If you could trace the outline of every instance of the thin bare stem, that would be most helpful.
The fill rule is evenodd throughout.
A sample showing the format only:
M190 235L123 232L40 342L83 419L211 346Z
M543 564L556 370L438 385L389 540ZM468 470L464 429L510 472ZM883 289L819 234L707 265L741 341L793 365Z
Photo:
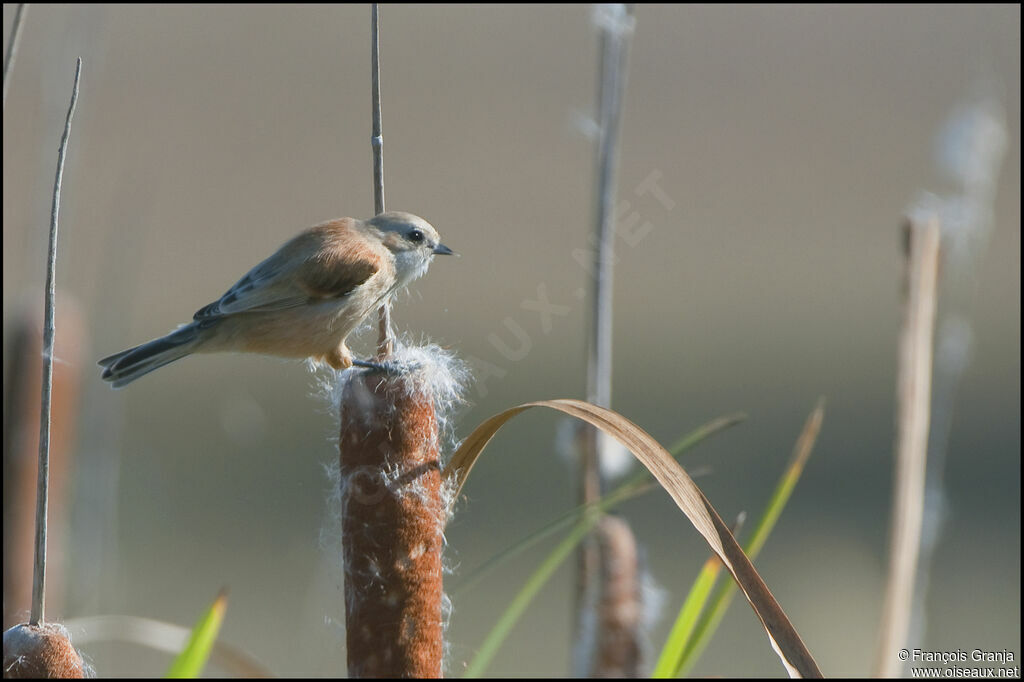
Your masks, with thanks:
M875 675L881 677L899 677L902 663L897 655L900 649L907 647L916 571L920 548L930 413L934 323L936 309L940 243L939 220L935 215L924 218L912 218L906 225L907 261L903 327L901 331L897 407L897 437L889 573L881 627L880 647L877 653Z
M15 59L20 40L22 23L28 8L28 3L19 3L14 15L11 32L5 54L3 66L3 87L2 104L5 109L7 95L9 88L9 73Z
M943 225L943 263L941 296L944 310L937 320L931 414L921 547L915 584L914 610L908 640L921 643L927 635L927 604L933 566L937 564L936 554L945 532L949 503L949 492L944 481L957 392L974 350L974 336L971 311L976 297L980 269L994 222L995 197L1001 167L1009 139L1003 107L988 84L981 93L951 115L937 143L946 153L960 192L940 199L936 208L941 220L949 214L949 225Z
M633 19L631 5L622 5L618 11L623 15L609 17L601 32L601 70L599 93L597 169L597 207L595 219L598 243L594 273L594 301L588 369L588 399L599 406L610 407L612 380L612 326L613 318L612 301L615 224L615 204L621 111L624 92L629 40Z
M53 368L55 272L61 187L67 147L73 118L78 99L82 60L77 58L73 88L63 133L59 146L51 212L45 298L45 311L43 337L43 365L37 494L33 584L30 625L40 625L44 619L46 548L51 398Z
M612 389L613 274L618 143L629 40L633 23L632 5L608 5L597 7L597 22L599 26L599 68L597 115L598 130L596 164L597 168L595 226L598 249L595 255L593 301L588 348L587 394L589 402L610 408ZM597 544L589 538L581 546L578 564L576 644L574 675L589 676L594 658L591 652L599 635L590 624L598 599L598 570L602 562ZM580 504L592 504L600 498L603 486L600 468L604 441L593 428L585 427L581 443L581 473Z
M600 73L598 87L598 109L597 170L595 228L598 247L595 256L593 290L594 307L591 318L591 330L589 340L587 390L589 401L603 407L610 407L612 390L613 292L615 221L615 205L621 112L624 95L629 41L634 22L632 5L610 5L599 10L600 40ZM600 485L584 483L584 489L593 493L593 499L583 500L590 503L600 495ZM596 477L585 473L585 480ZM594 451L600 451L599 440Z
M371 69L372 91L372 129L371 144L373 156L373 175L375 206L375 215L385 212L383 161L382 116L381 110L379 62L379 9L377 3L371 3ZM379 310L379 334L377 355L378 359L384 359L391 355L393 347L390 318L390 302L386 301Z
M383 150L381 100L380 96L379 27L379 11L377 3L371 3L371 68L372 90L372 132L371 143L373 154L373 172L375 207L375 214L383 213L385 209L383 175Z

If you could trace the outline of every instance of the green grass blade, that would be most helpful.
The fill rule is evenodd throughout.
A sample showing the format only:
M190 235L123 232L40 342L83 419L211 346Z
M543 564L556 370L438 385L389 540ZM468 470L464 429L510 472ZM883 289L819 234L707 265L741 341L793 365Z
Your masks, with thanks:
M579 522L569 535L559 543L527 580L523 587L505 610L467 667L464 677L473 678L481 676L513 627L534 597L563 562L571 555L575 548L593 527L599 517L596 513Z
M649 482L650 474L645 470L636 474L593 505L582 505L529 537L524 541L485 563L484 567L493 566L498 559L504 559L525 549L557 529L575 520L576 524L571 531L552 551L535 570L502 614L467 667L463 677L476 678L482 675L533 598L594 527L604 511L625 500L656 487ZM742 421L746 415L728 415L714 420L698 428L675 443L669 452L676 458L712 435ZM474 573L479 578L481 569Z
M692 586L672 628L650 677L662 679L673 677L700 616L703 612L722 568L722 563L716 555L712 555L705 563ZM742 524L745 516L742 512L732 530L735 536Z
M220 592L217 597L195 626L185 647L171 665L166 675L167 678L196 678L200 676L212 650L226 611L227 594L226 589Z
M790 463L780 480L750 539L744 548L751 560L755 559L774 527L794 488L813 449L824 416L824 399L819 399L818 404L809 416L799 437ZM705 612L696 626L694 632L676 666L674 676L686 676L710 641L735 595L735 582L729 581L718 590L711 607Z
M721 561L714 556L708 559L691 588L666 641L651 676L652 678L663 679L673 677L700 616L704 609L722 567Z
M535 545L563 528L568 528L586 514L589 505L580 505L557 518L513 545L488 559L473 571L469 572L451 594L456 595L468 590L495 567ZM668 451L672 456L677 458L710 436L738 424L747 418L741 412L717 418L701 426L678 440ZM597 504L602 510L606 510L619 503L657 488L651 481L651 475L646 469L642 469L603 497Z

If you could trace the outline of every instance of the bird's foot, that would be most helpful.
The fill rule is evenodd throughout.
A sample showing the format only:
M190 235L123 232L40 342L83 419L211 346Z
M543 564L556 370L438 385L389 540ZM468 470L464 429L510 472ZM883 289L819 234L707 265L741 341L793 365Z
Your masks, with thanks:
M403 373L404 369L401 365L391 362L377 362L352 359L352 366L368 369L381 373L394 375Z

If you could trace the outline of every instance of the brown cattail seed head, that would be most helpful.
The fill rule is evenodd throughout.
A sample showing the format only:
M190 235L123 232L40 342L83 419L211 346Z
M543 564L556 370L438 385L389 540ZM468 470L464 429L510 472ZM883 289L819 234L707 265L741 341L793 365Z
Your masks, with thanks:
M347 644L350 677L440 677L443 652L441 555L445 509L442 493L438 446L438 423L431 395L417 387L415 377L362 374L347 381L341 399L340 468L343 484L342 494Z
M72 645L66 629L56 623L47 623L37 626L23 623L6 630L3 636L3 678L85 678L85 666L81 657Z

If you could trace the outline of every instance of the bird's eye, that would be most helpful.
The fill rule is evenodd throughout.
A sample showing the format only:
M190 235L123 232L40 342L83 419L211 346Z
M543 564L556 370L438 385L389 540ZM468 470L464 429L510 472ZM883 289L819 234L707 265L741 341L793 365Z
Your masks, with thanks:
M419 229L413 229L409 234L409 240L415 243L419 243L423 242L424 238L424 234Z

